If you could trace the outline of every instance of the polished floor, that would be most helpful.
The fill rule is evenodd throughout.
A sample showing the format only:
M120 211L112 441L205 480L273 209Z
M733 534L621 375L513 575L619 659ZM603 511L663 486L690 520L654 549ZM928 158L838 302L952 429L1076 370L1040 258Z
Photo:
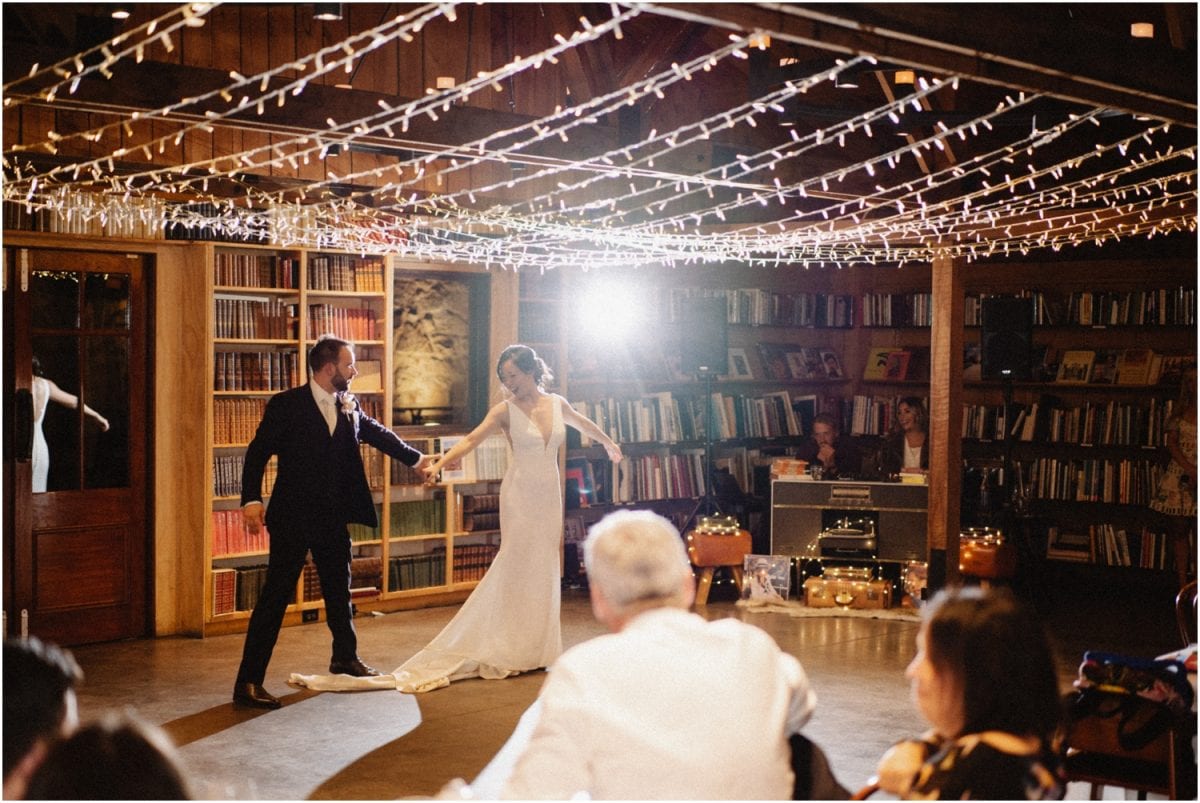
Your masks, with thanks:
M283 709L271 712L233 708L230 695L243 637L149 639L78 647L74 651L86 675L79 702L85 720L111 709L126 709L164 728L178 744L201 797L220 799L325 799L370 800L430 797L455 778L472 780L501 747L536 694L544 676L541 672L502 681L466 681L419 697L392 692L318 693L286 686L289 672L325 672L330 640L322 623L284 629L270 667L266 687L285 701ZM720 588L701 612L710 618L735 616L765 629L802 661L819 696L819 705L806 733L826 751L838 780L853 791L870 776L879 756L891 743L919 731L903 672L914 651L915 619L749 612L736 606ZM1174 625L1167 592L1141 592L1135 605L1111 590L1058 587L1041 602L1060 649L1062 683L1068 687L1084 648L1152 654L1174 648ZM427 642L452 617L454 607L358 617L360 651L365 661L385 670L397 666ZM569 591L564 594L563 627L567 647L599 633L584 592ZM709 720L696 726L720 729L724 720L739 715L714 700ZM1071 786L1069 797L1084 798L1088 791ZM1104 796L1123 797L1115 789Z

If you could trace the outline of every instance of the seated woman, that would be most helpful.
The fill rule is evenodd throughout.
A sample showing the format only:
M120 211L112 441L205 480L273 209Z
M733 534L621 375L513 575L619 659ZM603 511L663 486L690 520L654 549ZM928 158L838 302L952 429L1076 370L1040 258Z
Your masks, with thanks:
M916 707L932 729L920 739L901 742L884 754L877 770L881 790L905 798L1020 800L1060 799L1065 791L1065 779L1055 742L1062 711L1051 647L1038 617L1007 590L968 587L940 592L925 609L917 640L917 654L906 671Z
M895 421L892 433L884 443L881 462L884 475L897 475L902 469L919 470L929 470L928 415L924 402L920 397L908 396L900 399L897 403Z

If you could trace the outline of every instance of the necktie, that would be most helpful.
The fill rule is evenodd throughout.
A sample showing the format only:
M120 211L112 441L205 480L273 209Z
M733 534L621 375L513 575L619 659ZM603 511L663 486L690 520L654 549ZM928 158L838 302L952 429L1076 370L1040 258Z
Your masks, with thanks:
M331 435L332 435L336 427L338 410L337 412L337 402L333 398L329 398L322 401L322 412L325 418Z

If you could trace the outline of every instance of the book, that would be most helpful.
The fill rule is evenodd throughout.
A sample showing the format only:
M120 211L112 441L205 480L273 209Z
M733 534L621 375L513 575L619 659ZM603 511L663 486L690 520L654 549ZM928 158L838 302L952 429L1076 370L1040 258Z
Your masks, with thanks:
M788 381L792 379L792 373L787 360L787 345L759 341L758 350L763 363L767 378L778 381Z
M875 347L869 350L862 377L865 380L881 380L886 377L889 358L893 351L893 347L887 346Z
M1113 384L1117 382L1119 359L1121 355L1120 350L1110 349L1102 349L1096 351L1089 382L1095 384Z
M1089 380L1095 356L1095 352L1091 350L1069 350L1064 353L1059 365L1056 382L1066 384L1086 384Z
M803 349L800 349L786 352L786 359L793 380L806 380L810 378L807 362Z
M1151 383L1151 371L1154 355L1153 350L1140 348L1122 350L1118 360L1116 383L1122 385L1145 385Z
M910 360L912 356L911 352L904 350L891 351L888 357L886 368L886 379L896 381L901 381L907 378Z

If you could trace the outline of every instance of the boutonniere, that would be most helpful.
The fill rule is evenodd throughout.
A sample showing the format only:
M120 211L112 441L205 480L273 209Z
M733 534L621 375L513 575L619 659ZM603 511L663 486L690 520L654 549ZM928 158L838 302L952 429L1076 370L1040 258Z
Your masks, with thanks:
M358 401L352 393L347 392L340 395L341 412L351 418L358 407Z

